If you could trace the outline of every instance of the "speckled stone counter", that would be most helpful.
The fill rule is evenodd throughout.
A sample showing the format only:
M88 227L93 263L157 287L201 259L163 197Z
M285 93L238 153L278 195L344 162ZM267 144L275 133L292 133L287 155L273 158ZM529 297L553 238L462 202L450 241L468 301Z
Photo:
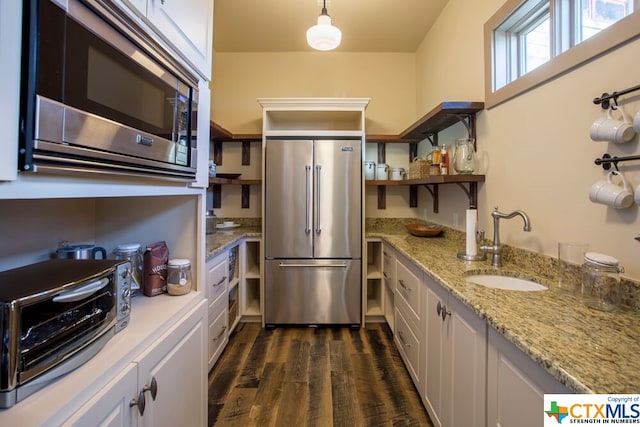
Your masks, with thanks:
M206 259L209 259L233 245L242 239L254 237L257 238L261 238L261 234L260 219L254 219L240 220L236 219L233 221L241 225L238 227L227 229L218 229L217 231L206 236Z
M379 237L422 268L426 273L474 312L567 387L577 393L640 393L640 313L628 307L617 313L605 313L590 309L583 304L578 297L558 289L554 281L556 262L550 257L523 254L516 265L510 258L516 258L506 247L504 265L499 269L530 277L550 288L540 292L524 292L493 289L467 283L464 276L471 270L491 270L490 261L464 261L457 258L457 253L465 248L464 234L447 228L441 237L423 238L411 236L402 224L408 220L374 220L367 222L367 238Z

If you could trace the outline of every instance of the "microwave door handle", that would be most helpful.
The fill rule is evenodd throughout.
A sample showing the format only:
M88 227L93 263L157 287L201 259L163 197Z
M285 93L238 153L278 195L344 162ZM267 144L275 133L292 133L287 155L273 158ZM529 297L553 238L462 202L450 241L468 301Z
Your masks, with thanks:
M109 282L109 278L104 278L95 282L91 282L79 288L63 292L53 298L53 302L73 302L81 300L97 291L98 290L106 286Z

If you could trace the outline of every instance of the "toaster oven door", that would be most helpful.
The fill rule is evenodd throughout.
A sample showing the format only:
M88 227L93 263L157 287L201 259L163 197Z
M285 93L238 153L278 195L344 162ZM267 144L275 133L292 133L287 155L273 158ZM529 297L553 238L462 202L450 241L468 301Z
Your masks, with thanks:
M116 323L117 308L116 288L112 275L88 281L68 290L59 293L46 300L22 307L19 312L20 321L19 338L15 341L19 343L17 366L19 385L25 383L47 370L70 358L113 328Z

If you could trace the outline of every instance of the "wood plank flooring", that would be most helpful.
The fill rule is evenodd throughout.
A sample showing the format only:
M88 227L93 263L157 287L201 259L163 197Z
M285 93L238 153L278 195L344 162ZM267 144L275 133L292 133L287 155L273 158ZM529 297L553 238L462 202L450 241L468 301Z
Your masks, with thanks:
M383 324L370 324L359 330L344 328L280 328L265 330L257 323L238 324L227 347L209 375L209 426L283 426L287 427L312 426L432 426L427 413L397 351L388 327Z

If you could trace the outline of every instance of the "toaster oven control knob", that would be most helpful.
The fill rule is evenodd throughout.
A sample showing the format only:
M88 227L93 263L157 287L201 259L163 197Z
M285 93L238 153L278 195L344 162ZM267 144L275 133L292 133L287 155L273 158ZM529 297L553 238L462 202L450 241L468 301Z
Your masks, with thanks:
M126 303L123 303L122 306L121 310L124 315L128 314L130 310L130 304Z
M130 299L130 296L131 292L129 287L125 287L122 293L123 299L128 300Z

